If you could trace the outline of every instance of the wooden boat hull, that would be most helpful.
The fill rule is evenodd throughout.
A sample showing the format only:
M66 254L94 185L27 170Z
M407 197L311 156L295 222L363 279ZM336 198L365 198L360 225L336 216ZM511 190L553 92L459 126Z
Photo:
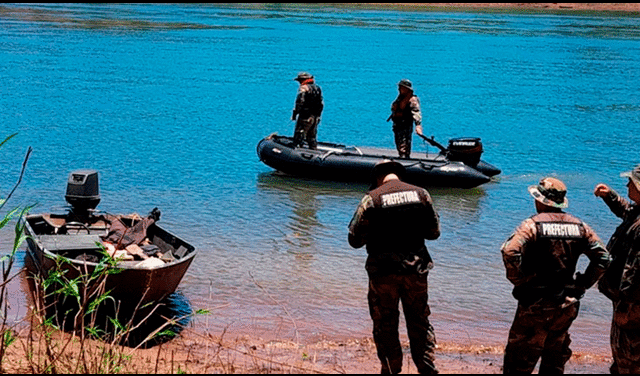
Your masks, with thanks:
M272 135L261 140L257 146L257 153L261 161L267 165L277 170L288 174L326 180L362 182L369 183L371 176L371 172L376 163L384 159L392 159L402 164L406 168L405 181L424 187L435 186L466 188L472 188L490 181L492 176L500 173L500 170L482 160L475 169L461 162L448 160L443 154L437 154L419 155L413 152L410 159L399 159L395 151L388 149L349 147L343 145L319 142L317 151L306 148L294 147L290 137Z
M121 262L117 265L118 273L108 275L106 282L106 289L120 307L136 307L159 302L175 291L196 255L195 248L155 224L148 229L149 237L154 244L176 250L182 246L185 251L183 257L156 267L147 269L134 266L140 261ZM92 273L98 264L94 262L82 261L71 257L86 252L97 252L99 248L94 242L99 240L99 235L80 234L68 235L45 234L33 228L42 227L42 215L29 215L24 218L27 247L25 258L25 266L30 274L45 277L59 265L65 273L68 280L75 278L82 274ZM65 262L59 263L55 262L57 257L62 257Z

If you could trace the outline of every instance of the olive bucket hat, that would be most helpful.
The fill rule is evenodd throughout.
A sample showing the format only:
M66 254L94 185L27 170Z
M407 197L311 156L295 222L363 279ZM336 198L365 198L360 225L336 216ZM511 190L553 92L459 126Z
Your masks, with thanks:
M385 159L375 164L372 170L371 175L371 182L370 191L378 187L377 181L379 177L388 175L392 173L396 175L401 179L402 179L405 172L405 167L398 162L391 160Z
M308 79L312 79L313 77L314 76L307 72L299 72L297 76L297 77L294 78L295 81L303 81Z
M536 200L545 205L556 208L568 208L568 199L565 197L567 192L565 184L561 180L554 178L548 177L541 180L538 185L530 186L528 189L530 193Z
M412 83L410 80L406 79L403 79L398 82L398 86L402 86L407 88L411 90L413 90Z
M625 172L620 175L622 177L626 177L630 179L635 185L638 190L640 190L640 165L638 165L631 171Z

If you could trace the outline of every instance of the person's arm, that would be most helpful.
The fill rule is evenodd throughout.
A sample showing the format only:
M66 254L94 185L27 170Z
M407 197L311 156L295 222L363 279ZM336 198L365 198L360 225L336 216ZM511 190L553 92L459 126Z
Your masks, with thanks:
M578 297L582 296L586 290L593 286L602 276L611 263L611 257L604 244L595 232L587 225L583 223L586 232L586 236L588 244L588 248L585 254L589 258L590 262L584 274L577 274L575 283Z
M625 219L627 215L631 209L631 204L621 196L614 190L605 184L598 184L594 190L594 195L603 199L614 215L620 218Z
M305 95L307 91L306 89L306 85L300 85L296 98L292 116L292 120L296 120L296 117L300 112L303 107L305 99Z
M369 224L366 211L373 207L373 200L368 194L361 200L349 224L349 229L348 240L350 245L354 248L360 248L366 244L367 237L369 228Z
M439 216L432 201L428 191L424 190L424 194L426 195L425 210L425 215L424 238L428 240L435 240L441 235Z
M507 279L516 286L523 284L532 279L534 275L530 274L525 268L522 263L524 254L528 243L534 240L537 232L535 224L530 218L521 223L519 227L514 232L502 245L501 250L503 260L506 270Z
M410 101L409 105L411 106L411 110L412 116L416 126L416 133L420 135L424 134L423 133L422 124L422 118L419 100L417 96L413 96Z

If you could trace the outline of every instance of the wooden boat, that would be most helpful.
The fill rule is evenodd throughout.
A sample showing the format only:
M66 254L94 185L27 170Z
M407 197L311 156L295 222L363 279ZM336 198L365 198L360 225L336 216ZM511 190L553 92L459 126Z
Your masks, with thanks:
M425 137L431 144L439 147L440 153L432 153L424 154L412 152L409 159L399 159L396 150L380 148L347 146L333 143L319 142L316 150L303 147L293 147L293 138L272 134L258 142L257 153L261 161L272 168L287 174L314 178L324 180L363 182L369 183L372 170L375 164L385 159L392 159L402 164L406 168L405 181L424 187L435 186L463 188L472 188L491 181L491 177L500 174L501 170L492 165L481 160L482 146L479 138L463 138L450 140L447 149L434 140Z
M92 273L100 264L100 258L105 257L103 249L100 245L111 229L113 223L112 219L116 218L128 227L133 227L143 219L138 214L116 216L99 214L93 209L99 200L97 193L97 172L90 170L81 170L71 173L67 190L67 201L73 206L69 212L61 214L48 213L27 215L23 219L24 231L27 236L27 247L25 259L25 265L30 274L46 278L55 268L62 268L68 281L82 274ZM106 267L120 271L107 276L105 283L110 296L118 303L118 307L135 307L160 302L175 291L196 255L195 248L182 239L164 229L154 222L146 230L146 242L156 246L163 259L150 264L139 260L116 260L114 264ZM79 190L91 191L90 194L73 192ZM95 175L95 184L89 184ZM80 182L74 186L73 181Z

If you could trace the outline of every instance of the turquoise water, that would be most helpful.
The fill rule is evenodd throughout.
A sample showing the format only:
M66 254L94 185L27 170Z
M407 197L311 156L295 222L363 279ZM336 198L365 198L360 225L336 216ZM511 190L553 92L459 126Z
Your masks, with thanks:
M201 251L179 288L194 308L211 308L212 315L194 320L195 327L216 332L226 329L282 338L369 336L371 328L366 299L365 251L348 247L346 226L366 187L281 177L259 161L254 148L260 139L273 132L292 134L293 124L289 119L297 88L293 79L302 69L313 73L324 92L325 108L318 136L321 141L393 148L393 135L387 117L401 77L411 79L422 102L425 133L444 143L452 137L481 137L485 148L483 159L504 170L497 180L474 190L430 189L442 222L442 238L427 244L436 264L430 276L432 319L439 340L479 344L504 344L516 306L498 248L522 220L535 212L526 188L547 174L561 178L569 188L570 212L587 221L606 242L619 222L591 192L597 183L606 182L626 194L620 173L640 162L638 153L640 114L640 18L616 16L376 11L322 8L161 5L0 5L0 123L5 135L18 131L18 136L0 151L0 191L8 192L17 179L27 146L34 147L24 179L12 199L14 205L38 203L33 212L63 210L67 175L74 169L93 168L99 170L102 200L98 208L113 213L148 212L157 205L162 211L162 225L193 243ZM593 288L584 298L580 316L572 328L574 349L607 352L611 304ZM13 294L20 317L24 293L18 285ZM414 138L414 150L437 151ZM4 250L11 240L11 233L4 230L0 238Z

